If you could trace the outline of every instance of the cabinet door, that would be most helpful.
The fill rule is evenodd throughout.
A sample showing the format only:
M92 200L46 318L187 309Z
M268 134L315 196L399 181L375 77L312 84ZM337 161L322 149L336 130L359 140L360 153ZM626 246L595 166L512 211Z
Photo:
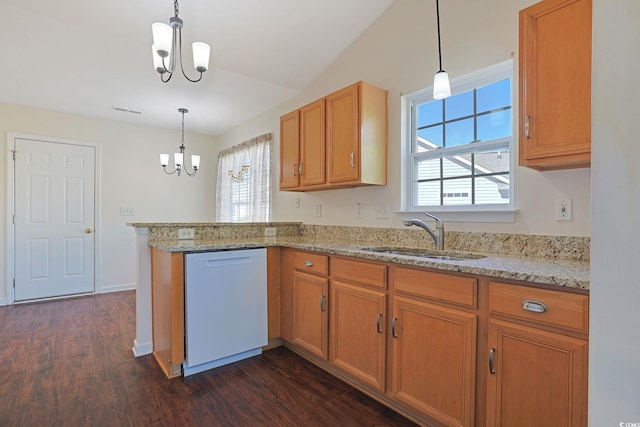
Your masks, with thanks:
M455 426L472 426L474 422L475 409L476 345L477 315L399 297L395 297L392 324L393 347L392 354L392 394L395 399L446 425Z
M335 365L361 381L379 390L384 391L385 380L386 298L386 293L343 283L334 280L331 286L330 336L330 361Z
M295 271L293 283L293 318L292 335L294 343L327 361L328 355L327 351L328 341L328 327L327 304L328 279Z
M520 12L520 159L520 165L541 169L555 169L590 166L591 138L591 0L544 0Z
M298 166L299 164L299 111L297 110L285 115L280 118L280 189L293 189L299 186Z
M489 328L490 368L488 383L488 403L487 424L493 426L572 426L576 427L586 425L587 378L587 357L588 341L491 319Z
M299 173L302 186L308 186L325 184L325 103L323 98L300 109L300 162Z
M328 182L334 184L342 184L359 181L360 173L360 144L359 91L359 84L354 84L326 97L327 121L326 139L328 154Z

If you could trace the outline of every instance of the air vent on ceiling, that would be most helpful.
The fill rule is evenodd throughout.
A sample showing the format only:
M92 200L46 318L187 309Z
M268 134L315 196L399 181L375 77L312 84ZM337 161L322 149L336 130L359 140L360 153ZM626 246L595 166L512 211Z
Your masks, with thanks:
M140 111L132 110L124 108L112 106L111 109L117 111L129 113L136 114L142 114Z

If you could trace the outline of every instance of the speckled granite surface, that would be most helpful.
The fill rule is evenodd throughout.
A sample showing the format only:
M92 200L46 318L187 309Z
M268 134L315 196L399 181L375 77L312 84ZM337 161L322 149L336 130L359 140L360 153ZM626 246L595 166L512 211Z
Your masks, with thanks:
M155 224L135 223L130 225L137 227L149 227L149 245L171 252L207 251L272 246L281 246L345 256L439 269L446 271L461 272L505 279L517 280L589 290L589 264L588 260L589 238L473 233L447 232L444 254L483 254L484 258L469 260L436 260L423 257L388 254L371 251L374 247L407 247L420 248L434 253L432 240L421 230L385 229L331 226L311 226L294 223L250 224L201 224L189 223ZM195 228L196 240L176 240L177 228ZM264 226L277 228L277 237L264 237Z

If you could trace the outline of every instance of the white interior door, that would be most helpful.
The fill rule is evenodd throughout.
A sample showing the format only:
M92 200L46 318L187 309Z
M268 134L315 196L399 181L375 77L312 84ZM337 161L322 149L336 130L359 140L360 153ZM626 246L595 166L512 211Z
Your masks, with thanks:
M20 301L94 292L94 211L95 147L17 138L15 144L15 287L14 300Z

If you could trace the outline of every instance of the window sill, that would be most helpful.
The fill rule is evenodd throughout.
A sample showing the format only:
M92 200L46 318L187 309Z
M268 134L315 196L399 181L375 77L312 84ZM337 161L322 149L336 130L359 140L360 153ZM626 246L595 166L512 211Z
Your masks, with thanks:
M515 222L515 216L519 211L515 209L507 210L457 210L435 209L429 209L428 212L436 216L443 221L448 222L492 223L511 223ZM397 211L398 214L421 214L425 212L425 210L405 210L401 211Z

